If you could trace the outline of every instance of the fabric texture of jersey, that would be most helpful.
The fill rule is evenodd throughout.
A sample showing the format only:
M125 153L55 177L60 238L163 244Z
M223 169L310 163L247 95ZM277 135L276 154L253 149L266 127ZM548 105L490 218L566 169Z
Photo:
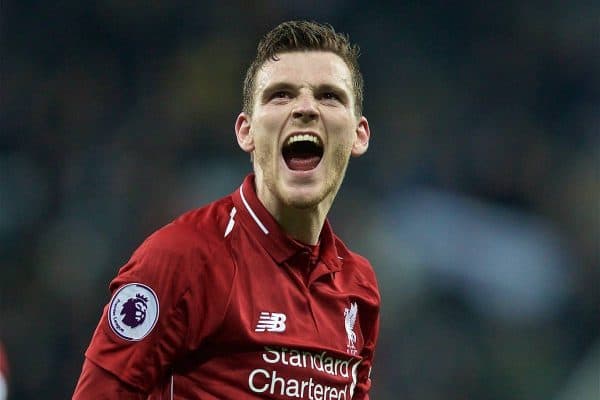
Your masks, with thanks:
M202 208L187 213L154 233L139 247L110 284L112 299L106 307L86 353L87 359L153 399L366 399L371 385L370 373L379 327L380 298L373 270L367 260L349 250L333 233L327 220L322 230L317 253L288 237L258 199L254 189L254 175L249 175L235 192Z

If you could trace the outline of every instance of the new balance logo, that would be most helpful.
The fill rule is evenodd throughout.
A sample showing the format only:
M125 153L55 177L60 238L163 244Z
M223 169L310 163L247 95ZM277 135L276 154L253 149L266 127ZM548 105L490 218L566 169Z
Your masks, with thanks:
M259 318L258 322L255 329L255 332L262 332L266 331L271 332L284 332L286 328L285 322L287 318L285 314L279 313L261 312Z

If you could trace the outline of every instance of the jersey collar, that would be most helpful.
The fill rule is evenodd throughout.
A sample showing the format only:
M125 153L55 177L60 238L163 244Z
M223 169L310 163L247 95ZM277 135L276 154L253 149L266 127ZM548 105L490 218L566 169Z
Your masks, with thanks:
M274 218L262 204L256 194L254 183L255 178L254 174L248 174L239 189L231 195L239 217L245 227L279 265L306 248L288 236L282 229ZM337 251L334 234L327 219L320 234L320 259L332 273L341 270L342 263Z

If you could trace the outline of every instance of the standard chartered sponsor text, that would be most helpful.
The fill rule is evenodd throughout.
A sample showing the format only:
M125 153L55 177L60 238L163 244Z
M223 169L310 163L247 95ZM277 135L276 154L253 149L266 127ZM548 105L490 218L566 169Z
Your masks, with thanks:
M348 400L352 397L356 383L356 369L361 360L357 360L351 365L353 358L343 359L328 355L326 351L317 353L295 349L281 348L274 348L266 346L264 351L261 355L262 360L266 363L265 368L257 368L251 371L248 377L248 384L251 392L284 396L290 398L314 400ZM333 376L343 378L348 383L329 384L319 381L319 377L307 377L302 373L303 378L284 375L274 367L278 365L289 366L301 369L309 369ZM293 369L287 369L289 375Z

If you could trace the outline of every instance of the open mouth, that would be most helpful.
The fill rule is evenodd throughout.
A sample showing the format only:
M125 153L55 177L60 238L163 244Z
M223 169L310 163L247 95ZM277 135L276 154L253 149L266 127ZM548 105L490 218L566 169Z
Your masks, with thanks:
M294 135L287 139L283 147L282 152L283 157L286 164L290 170L299 171L308 171L317 167L323 155L323 146L319 137L311 134L297 134L299 135Z

